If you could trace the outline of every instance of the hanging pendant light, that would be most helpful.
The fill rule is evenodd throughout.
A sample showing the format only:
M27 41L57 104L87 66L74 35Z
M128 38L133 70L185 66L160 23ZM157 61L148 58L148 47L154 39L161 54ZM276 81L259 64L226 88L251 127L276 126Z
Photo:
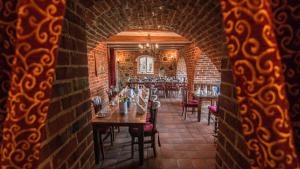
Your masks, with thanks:
M142 43L144 44L140 43L138 46L139 48L141 53L147 53L154 56L158 53L159 45L158 43L152 43L151 40L150 34L148 34L146 43Z

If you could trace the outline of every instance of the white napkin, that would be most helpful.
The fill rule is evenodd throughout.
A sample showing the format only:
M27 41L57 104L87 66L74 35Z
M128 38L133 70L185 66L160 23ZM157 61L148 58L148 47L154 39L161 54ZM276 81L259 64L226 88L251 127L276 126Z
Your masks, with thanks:
M140 105L138 103L137 105L137 111L136 109L137 113L138 114L142 114L146 113L146 109Z
M143 107L147 107L147 103L143 97L139 96L138 104L142 106Z

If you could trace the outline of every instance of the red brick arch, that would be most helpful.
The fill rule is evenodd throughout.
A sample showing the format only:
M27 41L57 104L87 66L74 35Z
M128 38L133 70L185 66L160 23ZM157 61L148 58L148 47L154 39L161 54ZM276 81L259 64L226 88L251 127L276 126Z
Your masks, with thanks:
M206 53L216 66L220 69L222 64L222 83L225 82L224 88L229 88L228 93L223 93L222 102L221 109L226 111L226 121L230 117L228 122L221 123L223 129L218 150L217 159L228 166L226 159L233 159L237 156L246 157L245 152L241 154L239 145L232 145L231 136L237 137L237 143L242 142L240 131L232 130L232 128L239 130L237 112L235 112L235 100L233 94L234 87L231 76L232 76L231 69L225 53L223 41L223 31L218 0L115 0L71 0L67 2L67 8L64 23L62 41L59 56L53 97L49 112L46 135L47 139L44 143L42 158L43 163L40 168L45 168L51 164L52 168L76 168L73 166L80 166L77 168L94 168L92 148L93 144L91 127L88 121L91 115L90 101L90 97L96 94L103 94L108 87L106 83L109 75L105 73L96 76L95 64L97 59L106 65L108 59L105 41L109 37L122 31L131 30L164 30L176 32L193 42L191 46L186 46L186 48L194 48ZM185 58L188 68L188 76L194 78L195 62L198 60L194 56L190 58ZM223 153L223 149L228 151L227 145L232 146L236 151L229 155ZM150 12L154 8L156 17L152 17ZM92 84L97 84L96 88L91 89ZM61 124L61 120L67 121ZM141 4L145 2L145 7ZM191 79L189 84L193 84ZM248 158L238 158L243 160ZM91 75L96 78L90 78ZM224 164L218 164L220 167ZM241 164L245 164L242 160Z
M79 0L79 2L89 10L85 9L83 15L87 21L87 33L88 41L95 41L95 38L101 41L105 41L110 37L122 31L139 30L149 30L172 31L192 41L196 51L197 50L206 53L218 70L221 68L221 57L225 55L224 36L220 11L220 5L217 0L199 1L190 0L188 1L157 1L149 2L130 0L125 1L117 0L104 0L100 1L84 0ZM188 85L190 90L193 90L194 77L196 68L194 62L195 60L196 63L198 55L194 56L185 55L185 59L187 64L187 71Z
M215 65L219 69L221 65L221 58L224 54L225 50L223 41L224 37L220 12L220 6L218 0L196 1L192 0L186 1L161 1L143 1L129 0L125 1L117 0L104 0L100 1L84 0L80 0L81 4L89 9L84 11L84 16L88 22L87 28L91 38L94 39L96 36L100 41L104 41L111 36L123 31L134 30L159 30L175 32L193 42L204 52L210 57Z

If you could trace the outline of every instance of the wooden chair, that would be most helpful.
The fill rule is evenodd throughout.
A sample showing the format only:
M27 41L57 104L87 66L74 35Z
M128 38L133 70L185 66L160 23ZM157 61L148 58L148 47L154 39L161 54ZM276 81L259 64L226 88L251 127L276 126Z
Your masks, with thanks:
M213 115L214 117L214 133L216 136L218 129L218 125L219 113L218 108L219 110L217 103L215 104L217 105L212 105L208 106L208 125L210 125L211 116Z
M194 99L190 100L188 98L188 91L185 87L183 90L182 88L182 114L180 115L184 116L184 119L186 119L187 115L187 113L189 110L190 107L192 110L191 112L193 113L196 111L194 110L198 108L198 101L196 100L192 100Z
M166 83L166 90L168 97L170 97L172 93L172 96L177 97L178 97L179 89L180 91L179 85L175 82L170 82Z
M167 97L166 92L166 87L165 82L160 82L162 81L158 82L157 82L155 86L156 89L157 87L158 93L162 93L165 98Z
M113 145L114 137L114 132L113 127L100 127L102 128L97 128L92 132L98 132L99 134L99 141L100 149L102 157L102 160L104 160L104 149L103 144L104 140L106 140L110 135L110 141L111 145ZM100 96L97 96L92 99L92 103L94 110L95 113L99 112L102 108L102 104ZM107 135L103 138L102 140L102 135ZM96 142L95 144L97 144Z
M151 109L151 116L149 122L146 123L144 127L144 137L151 137L151 139L147 141L144 142L144 144L151 144L151 146L153 149L154 157L156 157L156 144L155 137L157 133L158 135L159 134L157 128L156 129L157 119L157 114L160 103L159 101L153 101L153 105ZM138 128L129 127L129 132L131 136L131 156L133 159L134 155L134 145L137 144L138 144L137 137L138 139L139 133ZM158 136L158 142L159 146L161 146L160 142L159 135Z

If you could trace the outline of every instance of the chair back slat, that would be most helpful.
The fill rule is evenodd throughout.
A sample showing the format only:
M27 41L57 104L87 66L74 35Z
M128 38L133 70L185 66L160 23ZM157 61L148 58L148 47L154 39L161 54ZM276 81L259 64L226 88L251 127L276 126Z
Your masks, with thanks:
M186 88L182 88L182 100L183 104L187 103L188 99L188 92Z
M151 121L153 125L153 129L157 130L156 129L157 119L158 108L160 107L160 102L158 101L153 101L152 106L150 112L151 110Z

